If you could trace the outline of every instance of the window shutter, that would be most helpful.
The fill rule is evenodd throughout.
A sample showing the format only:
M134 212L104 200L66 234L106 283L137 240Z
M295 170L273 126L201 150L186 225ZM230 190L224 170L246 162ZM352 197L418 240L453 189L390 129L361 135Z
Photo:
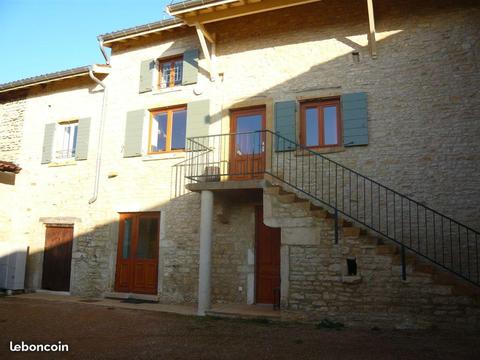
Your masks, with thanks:
M44 133L44 137L42 153L42 158L41 163L44 164L51 162L53 149L53 144L56 126L56 124L54 123L50 123L45 125Z
M186 85L193 84L197 82L198 68L198 61L199 53L198 49L191 49L184 52L183 57L183 70L182 85Z
M140 70L140 74L139 93L142 93L147 92L152 90L153 86L153 72L155 68L155 61L152 59L148 60L146 60L141 62Z
M341 99L342 106L343 128L344 146L348 146L367 145L368 143L367 107L367 95L363 92L358 93L344 94Z
M210 100L202 100L193 102L187 104L187 120L186 137L207 136L209 131L210 117Z
M143 127L145 112L145 110L141 109L128 112L126 119L125 135L124 148L124 157L131 157L140 156L142 152Z
M296 101L292 100L292 101L275 102L275 132L281 136L287 139L292 141L293 143L288 142L281 138L277 138L276 151L281 151L294 150L296 147L296 111L297 105Z
M88 155L88 151L90 132L90 128L91 118L82 118L84 119L79 119L78 123L77 138L77 142L75 152L75 160L86 160Z

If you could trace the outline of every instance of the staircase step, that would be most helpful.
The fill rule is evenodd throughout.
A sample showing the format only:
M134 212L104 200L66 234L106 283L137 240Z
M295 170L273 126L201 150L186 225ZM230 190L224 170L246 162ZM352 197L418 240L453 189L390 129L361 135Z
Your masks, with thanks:
M361 240L363 245L375 246L375 247L379 245L378 240L378 238L368 235L364 235L366 236L361 236L360 239Z
M295 206L298 208L304 209L305 210L309 210L310 208L310 202L307 200L296 198L293 204Z
M377 248L377 254L381 255L396 254L398 251L397 247L394 245L389 244L386 244L382 245L378 245Z
M343 234L344 236L355 237L359 237L361 233L361 228L352 226L344 226L343 229Z
M435 272L435 268L433 265L424 263L417 263L415 266L415 271L430 274L434 274Z
M281 187L279 186L269 186L264 189L264 191L265 193L273 195L278 195L280 193Z
M295 202L296 198L296 195L291 193L287 193L285 194L281 194L277 195L278 200L283 203L291 203Z
M329 215L328 211L324 210L316 209L318 210L311 210L311 213L314 217L319 218L325 219L329 217Z
M405 254L405 261L407 265L414 265L416 262L416 256L411 254ZM396 254L392 259L392 264L395 265L401 265L402 263L402 259L401 254Z

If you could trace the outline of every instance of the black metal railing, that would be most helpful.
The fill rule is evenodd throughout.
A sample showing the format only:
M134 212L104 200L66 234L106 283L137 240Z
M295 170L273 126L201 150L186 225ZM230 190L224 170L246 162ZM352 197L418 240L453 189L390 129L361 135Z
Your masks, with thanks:
M339 163L330 159L326 156L273 132L267 130L250 133L225 134L191 138L187 139L187 160L173 168L177 176L184 179L180 186L184 187L187 182L241 180L262 177L266 175L298 194L302 195L318 205L322 205L330 209L336 220L336 240L338 240L338 217L342 216L353 221L398 244L401 250L402 276L406 277L405 251L408 250L476 285L480 285L480 273L478 244L480 236L479 232L441 213Z

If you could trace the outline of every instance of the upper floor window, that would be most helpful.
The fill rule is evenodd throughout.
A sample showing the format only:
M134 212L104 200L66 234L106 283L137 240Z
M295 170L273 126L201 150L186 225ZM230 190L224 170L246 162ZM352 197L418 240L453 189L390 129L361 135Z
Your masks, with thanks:
M183 64L183 56L179 56L181 57L177 57L166 59L158 59L159 79L159 88L165 88L177 86L182 84Z
M340 105L339 99L331 99L329 100L320 100L305 102L301 104L301 144L307 147L320 147L337 146L341 144Z
M78 125L78 121L74 121L76 122L63 123L57 124L56 136L57 140L56 145L55 158L60 159L72 158L75 157L77 144Z
M186 124L187 110L185 106L167 109L163 109L151 112L149 139L148 150L149 153L155 153L173 151L180 151L185 149L186 139Z

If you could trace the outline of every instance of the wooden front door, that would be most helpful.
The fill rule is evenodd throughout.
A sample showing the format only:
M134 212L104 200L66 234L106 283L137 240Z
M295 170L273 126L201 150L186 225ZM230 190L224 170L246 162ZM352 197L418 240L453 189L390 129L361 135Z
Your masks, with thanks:
M280 247L281 233L280 228L274 228L266 226L263 222L263 207L256 207L256 303L261 304L274 304L276 300L275 295L279 296L280 286Z
M229 173L231 179L237 180L259 178L263 177L265 166L265 133L261 131L265 129L265 107L231 111L231 120L230 127L232 135L230 141L230 166Z
M117 256L115 290L119 292L127 292L149 294L157 294L158 262L159 230L160 213L156 212L149 212L147 213L126 213L120 214L120 223Z
M45 245L43 263L42 286L43 289L58 291L70 291L71 258L72 254L73 230L73 226L51 225L47 225L46 228Z

